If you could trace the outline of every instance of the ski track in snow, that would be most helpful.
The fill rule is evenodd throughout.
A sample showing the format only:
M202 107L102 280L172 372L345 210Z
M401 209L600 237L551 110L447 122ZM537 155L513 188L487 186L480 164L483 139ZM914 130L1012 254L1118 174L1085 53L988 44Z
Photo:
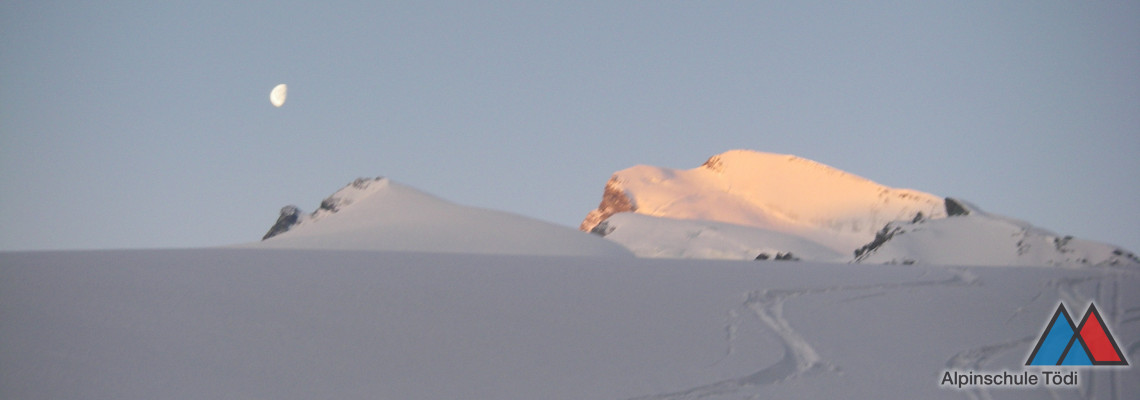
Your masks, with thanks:
M841 292L854 292L856 296L843 301L852 301L859 298L880 296L892 291L905 290L918 287L941 286L969 286L981 284L977 276L967 269L952 269L953 277L940 280L925 280L897 283L892 283L781 290L768 289L749 292L744 302L735 310L730 310L725 331L729 346L722 360L735 352L735 341L737 337L737 330L743 314L753 315L778 337L784 348L783 358L772 365L751 374L667 393L636 397L629 400L674 400L697 399L721 395L744 395L743 391L802 377L826 372L837 373L841 371L840 367L824 359L806 339L795 329L784 315L784 304L789 300L806 296L820 295ZM742 314L739 310L747 310Z

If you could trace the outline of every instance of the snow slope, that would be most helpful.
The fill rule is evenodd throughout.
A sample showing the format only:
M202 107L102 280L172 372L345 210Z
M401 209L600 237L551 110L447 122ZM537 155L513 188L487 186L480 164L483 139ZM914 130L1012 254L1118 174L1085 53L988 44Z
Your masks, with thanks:
M701 166L688 171L641 165L619 171L607 183L602 203L586 217L580 228L587 232L614 213L629 211L651 216L679 219L713 221L755 227L808 239L837 251L846 253L872 240L876 231L890 221L910 220L920 213L927 218L945 217L943 198L914 190L890 188L822 164L794 156L743 150L733 150L711 157Z
M614 214L590 230L624 246L639 257L755 260L758 256L773 259L780 255L790 254L798 260L834 262L847 262L851 256L846 253L840 253L809 240L779 232L770 231L765 229L704 220L685 220L650 216L630 212Z
M289 223L278 222L263 241L242 245L243 247L264 248L370 250L387 250L487 254L594 255L630 255L622 246L565 227L505 212L458 205L384 178L362 179L355 181L325 199L313 214L296 213L296 221ZM283 210L283 217L297 209L291 206Z
M957 215L943 219L890 223L878 235L879 239L855 258L858 263L937 263L959 265L1087 266L1094 265L1121 266L1140 268L1140 259L1130 252L1115 246L1063 236L1034 226L1026 222L985 212L976 206L959 199L954 202L963 206L965 215Z
M1078 319L1093 300L1130 363L1140 360L1140 277L1135 269L905 266L650 259L623 257L570 257L244 249L0 253L0 399L101 399L188 398L237 399L744 399L755 398L1140 399L1140 370L1130 367L1024 367L1031 349L1061 301ZM955 389L939 383L945 372L1078 372L1078 387L989 388L977 386Z

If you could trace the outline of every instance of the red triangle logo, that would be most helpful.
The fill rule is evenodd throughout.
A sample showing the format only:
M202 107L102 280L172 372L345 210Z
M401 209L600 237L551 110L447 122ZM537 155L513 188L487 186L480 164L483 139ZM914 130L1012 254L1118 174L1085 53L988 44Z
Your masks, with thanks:
M1119 347L1104 322L1094 304L1090 304L1089 308L1079 326L1077 330L1092 359L1093 365L1128 365Z

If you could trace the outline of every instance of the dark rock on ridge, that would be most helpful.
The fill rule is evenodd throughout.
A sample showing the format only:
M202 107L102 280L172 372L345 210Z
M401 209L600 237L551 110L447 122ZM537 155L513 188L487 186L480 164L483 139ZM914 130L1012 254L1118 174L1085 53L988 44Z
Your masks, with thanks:
M957 216L964 216L970 214L970 210L967 206L956 200L952 198L948 197L945 200L945 206L948 217Z
M263 236L262 240L265 240L285 232L295 225L296 225L300 218L301 214L301 210L297 207L293 205L287 205L280 210L280 214L278 219L268 232Z

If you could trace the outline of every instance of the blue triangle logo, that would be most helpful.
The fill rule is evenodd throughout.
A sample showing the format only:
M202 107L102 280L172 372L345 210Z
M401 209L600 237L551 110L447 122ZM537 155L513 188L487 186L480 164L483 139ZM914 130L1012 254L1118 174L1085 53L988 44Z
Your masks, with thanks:
M1075 338L1076 327L1063 304L1058 307L1049 324L1027 361L1026 365L1058 365L1065 361L1069 361L1066 356ZM1077 362L1078 354L1073 354L1071 362ZM1085 358L1085 363L1080 365L1091 365L1091 362L1087 361L1087 352ZM1081 350L1072 353L1085 353ZM1079 364L1065 364L1069 365L1077 365Z

